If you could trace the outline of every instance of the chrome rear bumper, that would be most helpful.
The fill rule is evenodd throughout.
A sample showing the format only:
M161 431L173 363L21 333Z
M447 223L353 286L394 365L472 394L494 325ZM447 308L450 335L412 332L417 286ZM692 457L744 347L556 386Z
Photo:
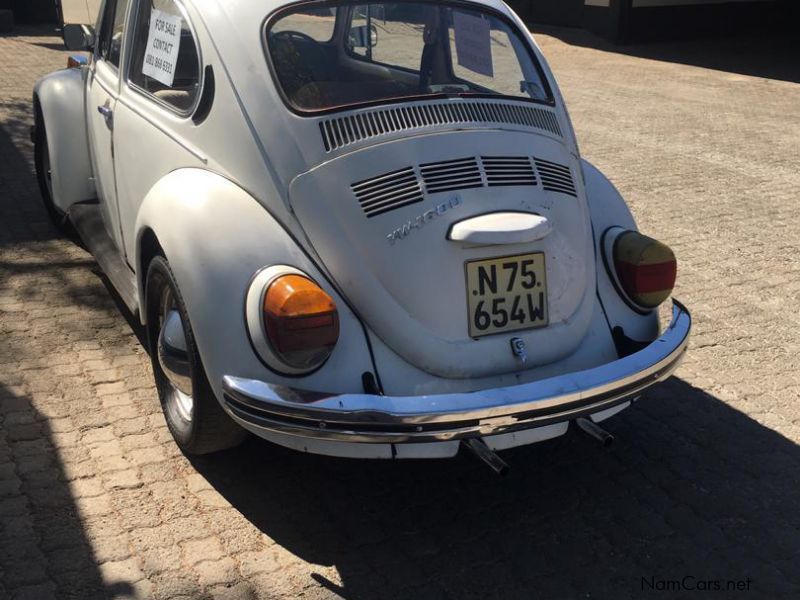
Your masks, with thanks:
M333 441L368 443L413 443L447 441L513 432L570 420L611 408L639 395L643 390L668 377L675 371L687 348L691 327L691 316L683 305L673 300L672 322L662 336L638 352L602 366L517 386L491 389L468 393L399 397L359 394L329 395L298 390L255 380L224 376L223 384L225 406L234 417L245 425L272 432Z

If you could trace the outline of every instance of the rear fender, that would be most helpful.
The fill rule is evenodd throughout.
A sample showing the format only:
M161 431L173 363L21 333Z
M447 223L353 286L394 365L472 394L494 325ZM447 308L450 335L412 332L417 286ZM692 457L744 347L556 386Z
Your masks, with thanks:
M640 342L652 341L658 337L658 321L657 310L642 314L629 306L620 296L616 289L605 264L602 246L603 235L609 228L618 226L629 230L638 231L635 221L625 201L615 187L599 170L586 160L582 160L582 164L585 181L585 186L593 227L597 265L597 275L598 293L611 328L621 327L627 337Z
M149 192L141 205L136 224L136 268L142 319L146 319L145 271L149 260L148 251L154 237L169 262L185 302L196 341L211 384L220 399L222 376L234 374L305 389L326 392L363 391L362 373L374 371L363 327L336 290L282 226L247 192L223 177L202 169L188 168L174 171L163 178ZM251 345L245 321L245 298L251 280L258 271L269 265L288 265L303 271L316 281L337 303L340 321L340 339L330 358L320 370L301 378L285 376L272 371L261 362Z
M94 199L96 195L90 157L85 108L85 89L84 72L80 69L66 69L46 76L37 82L34 89L35 127L45 127L47 135L52 175L53 199L56 206L65 213L74 203Z

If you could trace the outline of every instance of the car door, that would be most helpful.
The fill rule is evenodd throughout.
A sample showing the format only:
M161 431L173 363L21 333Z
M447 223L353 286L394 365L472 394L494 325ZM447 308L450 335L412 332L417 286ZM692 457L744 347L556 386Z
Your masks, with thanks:
M132 267L136 251L136 225L140 208L147 195L160 179L174 170L189 167L209 168L208 160L197 152L198 140L203 139L201 122L192 119L202 91L203 71L199 45L188 13L182 2L175 0L140 0L131 11L126 56L127 67L115 115L115 124L118 195L119 210L128 262Z
M107 231L119 248L124 247L119 219L114 156L114 113L119 93L121 60L126 18L129 0L106 0L101 10L97 31L97 41L91 68L88 77L87 110L88 114L87 119L96 187Z

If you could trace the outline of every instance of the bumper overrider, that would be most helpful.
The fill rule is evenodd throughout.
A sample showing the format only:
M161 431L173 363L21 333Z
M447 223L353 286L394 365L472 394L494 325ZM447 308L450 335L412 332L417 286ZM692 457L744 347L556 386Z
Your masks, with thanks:
M675 371L687 348L691 327L691 316L682 304L673 300L672 321L662 336L639 351L605 365L521 385L465 393L400 397L364 394L347 394L333 395L302 391L261 381L225 376L223 382L225 406L234 417L248 426L271 432L332 441L367 443L417 443L459 440L520 431L571 420L609 409L637 397L647 388L668 377Z

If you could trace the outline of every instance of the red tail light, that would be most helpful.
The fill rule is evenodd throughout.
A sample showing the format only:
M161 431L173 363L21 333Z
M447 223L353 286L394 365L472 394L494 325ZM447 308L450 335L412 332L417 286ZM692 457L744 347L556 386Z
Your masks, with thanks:
M647 309L655 308L669 297L674 287L677 271L677 262L671 249L663 243L633 231L628 231L619 235L614 242L613 251L614 267L618 281L625 295L634 303L640 307Z
M339 331L339 322L338 313L334 300L315 283L306 277L295 274L288 274L277 278L269 286L264 296L263 305L263 319L266 335L275 354L290 367L303 370L317 368L327 359L338 341Z

